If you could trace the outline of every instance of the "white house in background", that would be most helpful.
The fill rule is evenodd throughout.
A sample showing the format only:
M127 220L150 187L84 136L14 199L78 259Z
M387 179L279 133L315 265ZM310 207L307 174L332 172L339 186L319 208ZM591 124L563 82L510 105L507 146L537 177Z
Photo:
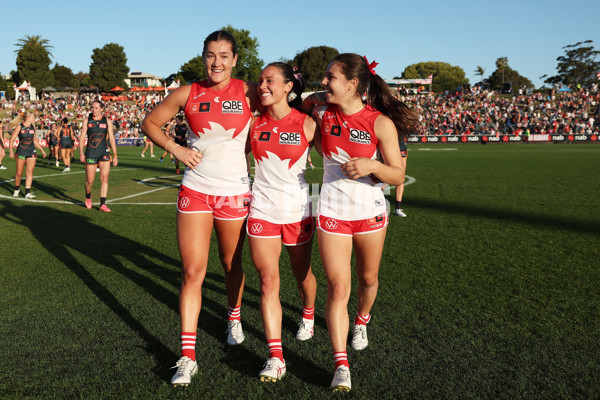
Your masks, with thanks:
M130 88L135 86L140 87L150 87L163 86L163 80L159 77L147 73L139 72L130 72L127 78L123 80Z

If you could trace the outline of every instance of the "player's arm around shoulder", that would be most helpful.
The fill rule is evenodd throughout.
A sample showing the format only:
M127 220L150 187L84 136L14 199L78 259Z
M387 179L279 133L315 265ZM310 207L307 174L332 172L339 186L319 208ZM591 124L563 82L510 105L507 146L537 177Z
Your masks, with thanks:
M261 104L260 97L258 93L258 83L254 82L245 82L244 87L246 99L250 108L253 113L256 111L262 113L266 112L266 108Z

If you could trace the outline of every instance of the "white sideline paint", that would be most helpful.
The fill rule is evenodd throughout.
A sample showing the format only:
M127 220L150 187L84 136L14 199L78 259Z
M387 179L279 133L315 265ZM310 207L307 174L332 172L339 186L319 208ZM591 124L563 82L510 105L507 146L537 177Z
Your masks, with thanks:
M160 186L159 188L115 199L108 199L105 203L131 205L176 205L178 202L169 202L129 203L114 203L117 201L126 199L174 187L180 186L176 184L171 184L147 183L152 180L169 178L181 176L182 175L169 175L167 176L155 177L147 178L138 182L138 184L143 184L149 186ZM23 201L35 203L68 204L80 206L84 205L84 202L80 202L63 200L48 200L26 199L21 196L17 198L9 195L4 195L0 194L0 198L3 198L18 201ZM46 175L34 176L34 179L39 179L49 177L70 175L73 174L84 174L86 171L74 171L76 172L51 174ZM110 170L112 172L139 170L135 168L129 168L127 169ZM0 181L0 184L5 183L14 182L14 177L13 179ZM99 205L99 201L98 203L92 203L95 205Z
M148 186L159 186L158 188L130 195L113 199L107 199L106 204L135 205L176 205L177 202L122 202L116 203L119 201L129 199L135 197L144 195L170 188L175 188L179 186L178 184L166 184L154 183L150 181L160 179L164 179L182 176L180 175L167 175L169 176L152 177L141 180L136 183ZM80 202L63 200L46 200L26 199L23 197L14 198L13 196L0 194L0 198L9 199L15 201L23 201L35 203L64 204L71 204L79 206L84 205L84 202ZM71 173L65 173L45 175L34 177L36 179L55 176L63 176L69 174L80 174L86 171L78 171ZM406 175L404 185L405 187L416 182L416 180L413 176ZM386 195L390 194L390 187L388 186L383 190ZM0 184L14 181L14 177L12 180L8 180L0 181ZM134 167L129 169L123 169L118 171L136 170ZM313 195L310 197L314 200L318 199L318 196ZM99 205L99 201L98 203L91 203L94 205Z
M459 149L457 148L422 148L417 149L420 151L455 151Z

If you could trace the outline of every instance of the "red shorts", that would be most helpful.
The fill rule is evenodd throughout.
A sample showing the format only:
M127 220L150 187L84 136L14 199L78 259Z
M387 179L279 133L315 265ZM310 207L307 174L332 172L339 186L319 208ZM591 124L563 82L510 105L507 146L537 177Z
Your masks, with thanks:
M388 224L389 219L388 218L387 211L375 217L361 220L346 221L320 215L318 216L318 228L323 231L328 233L346 236L351 236L355 234L363 234L375 232L385 228Z
M252 237L265 238L281 238L283 245L290 246L300 245L306 243L313 237L315 222L313 217L310 217L298 222L287 224L276 224L261 219L249 218L246 227L248 235Z
M228 196L210 195L195 191L181 184L178 196L178 202L177 204L178 212L185 213L213 213L214 219L221 219L234 220L245 219L248 215L250 203L250 192L238 195Z

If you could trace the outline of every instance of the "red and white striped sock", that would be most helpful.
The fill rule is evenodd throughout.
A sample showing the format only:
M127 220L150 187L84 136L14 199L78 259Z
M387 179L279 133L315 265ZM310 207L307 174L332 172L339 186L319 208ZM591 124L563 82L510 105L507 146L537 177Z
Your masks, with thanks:
M302 317L303 319L312 320L314 319L314 315L315 307L308 308L303 306L302 315Z
M237 320L237 321L241 321L241 305L237 306L228 306L228 321Z
M195 348L197 332L181 332L181 358L186 356L195 362Z
M282 362L284 361L282 348L282 344L281 339L274 339L270 340L267 340L267 343L269 351L269 358L275 357L279 358Z
M344 365L349 368L349 364L346 351L341 351L343 352L335 352L333 353L335 365L336 370L339 366Z
M357 312L354 323L356 325L365 325L369 323L371 319L371 317L370 313L366 315L362 316Z

